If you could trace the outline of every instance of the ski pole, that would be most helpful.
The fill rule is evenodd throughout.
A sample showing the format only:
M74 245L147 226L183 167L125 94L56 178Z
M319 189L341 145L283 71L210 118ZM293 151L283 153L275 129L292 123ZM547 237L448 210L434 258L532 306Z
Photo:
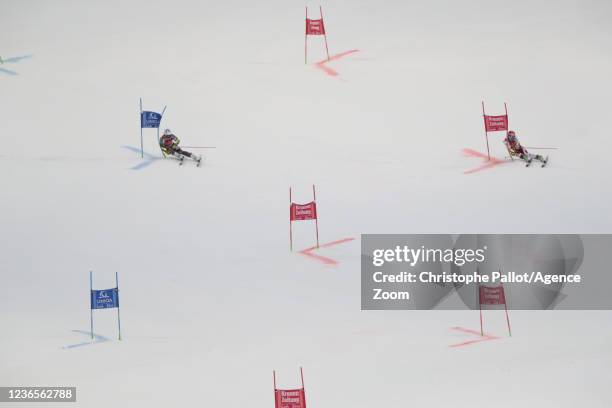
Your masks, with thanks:
M215 146L183 146L184 148L199 149L213 149L217 147Z
M524 147L528 149L543 150L556 150L559 148L555 147Z

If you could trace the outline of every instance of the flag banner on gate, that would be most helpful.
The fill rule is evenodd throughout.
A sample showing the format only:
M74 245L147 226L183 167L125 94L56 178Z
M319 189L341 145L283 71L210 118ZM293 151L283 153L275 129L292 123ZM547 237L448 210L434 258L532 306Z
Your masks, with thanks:
M488 132L508 130L508 116L506 115L492 116L488 115L484 115L485 129Z
M479 286L479 301L481 305L505 305L506 303L504 289L502 286L497 287L493 287Z
M305 396L305 392L303 388L299 388L301 389L283 390L275 389L275 408L306 408Z
M323 19L306 19L306 35L325 35L325 30L324 26Z
M119 308L119 300L118 289L116 286L115 288L98 290L91 290L91 309Z
M149 111L141 111L141 128L159 128L162 117L160 113Z
M290 221L308 220L312 220L317 219L316 201L309 202L311 203L303 204L291 203L290 208Z

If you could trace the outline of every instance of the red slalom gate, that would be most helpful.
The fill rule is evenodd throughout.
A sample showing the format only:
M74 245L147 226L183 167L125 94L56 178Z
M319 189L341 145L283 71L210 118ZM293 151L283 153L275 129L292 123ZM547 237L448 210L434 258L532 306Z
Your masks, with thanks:
M290 216L289 220L290 230L290 251L293 247L292 232L292 223L295 221L314 220L316 229L316 247L319 248L319 238L318 219L316 201L316 196L315 185L312 186L313 196L313 201L305 204L300 204L292 202L292 191L291 187L289 188L290 208Z
M504 305L504 306L509 334L511 337L511 330L504 288L501 284L500 286L496 287L479 286L479 299L480 317L481 335L485 336L484 335L483 326L482 305L488 306L491 305Z
M509 127L508 112L506 103L504 103L505 111L505 115L498 115L494 116L485 114L485 108L484 101L482 101L482 106L483 114L485 129L485 133L487 148L487 156L490 161L490 153L488 137L488 132L504 131L508 131Z
M275 404L275 408L306 408L305 389L304 385L303 372L302 368L300 366L300 372L302 387L295 389L278 389L276 386L276 378L275 371L273 371L274 390Z
M308 36L324 36L327 57L328 61L330 59L325 28L323 16L322 12L322 8L320 5L320 19L308 19L308 7L306 7L306 19L305 42L305 64L307 64L307 42Z

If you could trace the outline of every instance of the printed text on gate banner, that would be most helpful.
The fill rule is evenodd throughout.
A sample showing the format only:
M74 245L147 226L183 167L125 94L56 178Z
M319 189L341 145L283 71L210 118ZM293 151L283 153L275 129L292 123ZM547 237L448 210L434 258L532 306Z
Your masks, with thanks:
M293 221L306 220L310 220L317 219L316 202L313 201L307 204L300 204L292 203L290 207L290 220Z
M485 115L485 130L488 132L493 132L497 131L508 130L508 116L506 115L495 116Z

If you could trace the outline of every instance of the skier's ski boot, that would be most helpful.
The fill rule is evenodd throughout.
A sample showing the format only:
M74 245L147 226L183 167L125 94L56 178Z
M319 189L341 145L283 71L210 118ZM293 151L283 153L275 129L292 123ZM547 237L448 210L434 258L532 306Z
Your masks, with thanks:
M174 153L173 156L174 157L179 161L179 165L182 165L184 160L184 156L177 153Z

